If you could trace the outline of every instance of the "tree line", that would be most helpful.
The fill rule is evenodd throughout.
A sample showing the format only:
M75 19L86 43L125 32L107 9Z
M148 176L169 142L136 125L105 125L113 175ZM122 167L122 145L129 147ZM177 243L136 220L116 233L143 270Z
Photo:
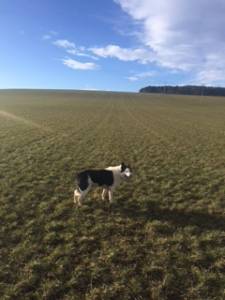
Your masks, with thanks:
M140 89L139 92L142 93L150 93L171 94L192 95L217 96L225 96L225 88L223 87L202 86L189 85L183 86L173 86L165 85L163 86L148 86Z

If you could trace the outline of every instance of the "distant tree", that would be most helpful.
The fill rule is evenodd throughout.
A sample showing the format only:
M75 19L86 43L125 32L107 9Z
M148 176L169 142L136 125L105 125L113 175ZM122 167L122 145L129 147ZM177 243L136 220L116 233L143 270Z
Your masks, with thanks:
M173 86L166 85L162 86L148 86L140 89L139 92L142 93L156 93L173 94L190 95L219 96L225 96L225 88L221 87L203 86L188 85L184 86Z

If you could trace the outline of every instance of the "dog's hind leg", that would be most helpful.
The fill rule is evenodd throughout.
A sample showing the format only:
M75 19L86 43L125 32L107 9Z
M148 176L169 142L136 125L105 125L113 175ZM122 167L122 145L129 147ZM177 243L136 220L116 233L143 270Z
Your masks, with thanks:
M113 189L112 188L108 190L108 192L109 202L112 203L113 201Z

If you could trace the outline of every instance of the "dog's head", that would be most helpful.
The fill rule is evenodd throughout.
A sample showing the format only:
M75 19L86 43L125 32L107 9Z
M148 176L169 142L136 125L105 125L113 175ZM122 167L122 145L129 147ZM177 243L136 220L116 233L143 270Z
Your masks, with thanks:
M132 173L131 168L130 166L125 164L122 162L120 166L121 176L123 179L127 179L131 177Z

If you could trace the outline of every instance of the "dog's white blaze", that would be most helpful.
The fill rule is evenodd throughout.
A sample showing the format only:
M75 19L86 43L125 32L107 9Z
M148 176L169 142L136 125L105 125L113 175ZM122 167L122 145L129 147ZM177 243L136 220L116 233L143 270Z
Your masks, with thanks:
M121 180L121 165L117 166L111 167L106 168L106 170L109 170L113 172L113 176L114 180L113 187L114 188L118 185L120 184Z
M131 172L129 168L126 168L124 172L124 174L128 177L132 176L131 175Z

